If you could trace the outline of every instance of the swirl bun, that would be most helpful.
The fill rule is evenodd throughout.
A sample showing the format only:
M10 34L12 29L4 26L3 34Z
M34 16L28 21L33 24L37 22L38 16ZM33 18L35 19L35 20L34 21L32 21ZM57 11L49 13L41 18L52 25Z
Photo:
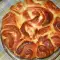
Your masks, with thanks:
M6 47L14 53L14 55L15 55L21 58L26 58L30 59L37 58L44 58L49 56L54 52L59 49L60 45L60 10L54 3L49 0L44 0L46 1L42 0L25 0L25 2L21 3L23 2L19 2L15 5L11 6L10 11L11 12L9 12L3 17L2 26L2 32L1 30L2 35L2 39L3 45L4 43Z

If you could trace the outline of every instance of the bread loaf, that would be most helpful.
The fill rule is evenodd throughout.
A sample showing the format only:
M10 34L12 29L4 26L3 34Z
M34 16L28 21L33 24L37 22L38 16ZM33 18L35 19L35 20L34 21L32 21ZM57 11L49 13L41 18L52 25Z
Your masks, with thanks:
M4 45L5 43L5 45L9 50L13 52L14 55L19 57L22 58L26 58L30 59L37 58L44 58L49 56L54 53L54 52L60 48L60 10L52 1L48 0L24 0L24 2L19 2L16 4L11 6L10 8L10 12L9 12L3 17L2 22L2 31L1 29L2 37L2 41Z

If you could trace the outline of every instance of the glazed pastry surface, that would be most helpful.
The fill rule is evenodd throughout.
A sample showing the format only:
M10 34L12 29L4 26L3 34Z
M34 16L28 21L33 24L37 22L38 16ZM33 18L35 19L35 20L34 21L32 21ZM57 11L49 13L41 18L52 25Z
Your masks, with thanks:
M60 8L57 7L52 1L48 0L24 0L24 2L19 2L16 4L11 6L10 8L10 12L9 12L3 17L2 22L2 31L1 29L2 36L2 40L3 44L5 44L8 49L13 52L14 55L19 57L22 58L26 58L30 59L37 58L44 58L49 56L54 53L54 52L60 48Z

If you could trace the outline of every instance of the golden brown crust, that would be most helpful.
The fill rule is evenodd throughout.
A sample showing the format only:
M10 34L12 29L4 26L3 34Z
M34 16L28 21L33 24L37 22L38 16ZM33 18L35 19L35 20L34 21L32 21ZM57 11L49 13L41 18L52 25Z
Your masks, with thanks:
M5 15L2 22L2 29L1 33L2 31L2 36L3 42L10 50L14 52L15 55L22 58L26 58L30 59L35 58L44 58L49 56L60 47L60 10L54 3L49 0L44 1L46 0L25 0L25 1L24 3L20 2L19 2L15 5L11 6L10 11L10 12Z

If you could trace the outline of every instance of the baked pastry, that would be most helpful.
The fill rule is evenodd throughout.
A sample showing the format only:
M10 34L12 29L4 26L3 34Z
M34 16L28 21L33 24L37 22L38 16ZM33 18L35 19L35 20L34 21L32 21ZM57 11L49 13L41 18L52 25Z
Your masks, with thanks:
M37 58L44 58L49 56L55 52L55 51L59 49L60 45L60 10L52 1L48 0L24 0L23 4L22 2L19 2L15 5L11 6L10 11L11 12L9 12L3 17L2 24L2 31L1 29L2 37L2 41L5 46L12 52L13 52L14 55L19 57L22 58L26 58L30 59Z

